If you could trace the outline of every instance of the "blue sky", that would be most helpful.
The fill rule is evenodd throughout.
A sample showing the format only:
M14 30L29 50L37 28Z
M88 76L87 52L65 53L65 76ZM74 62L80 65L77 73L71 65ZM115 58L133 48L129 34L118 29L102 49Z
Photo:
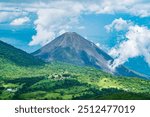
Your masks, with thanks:
M130 68L142 73L148 74L150 75L150 39L150 4L149 0L91 0L55 0L17 0L0 0L0 40L4 41L14 46L30 53L36 50L46 44L52 40L56 37L65 32L71 31L79 33L87 39L93 42L112 56L115 60L114 64L110 67L114 68L119 65L124 64Z

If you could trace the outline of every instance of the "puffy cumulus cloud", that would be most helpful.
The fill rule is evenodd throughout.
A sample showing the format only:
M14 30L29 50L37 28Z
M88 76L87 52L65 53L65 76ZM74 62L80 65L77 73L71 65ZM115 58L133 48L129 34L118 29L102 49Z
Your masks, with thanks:
M117 19L116 19L110 24L105 26L105 29L109 32L113 32L111 31L117 30L115 31L127 30L129 26L133 25L133 24L131 21L127 21L121 18Z
M32 37L32 41L28 44L31 46L39 44L43 45L42 46L46 44L56 37L57 36L65 32L70 30L73 27L77 27L78 29L78 18L83 7L82 5L78 3L74 3L73 7L71 3L67 5L68 6L62 5L66 3L59 4L61 3L56 3L57 8L55 8L55 6L49 8L43 9L39 9L37 12L38 17L35 21L34 23L36 27L37 34ZM69 8L69 13L68 11Z
M29 44L30 46L35 45L39 45L39 44L43 46L44 45L51 41L50 39L53 39L55 37L55 33L46 29L47 28L43 28L43 27L39 25L36 27L37 33L37 34L32 37L32 40Z
M51 41L53 39L60 34L65 33L63 32L71 30L72 26L74 29L75 27L78 28L82 26L77 26L79 18L81 15L82 14L87 14L91 13L98 14L112 14L120 12L131 13L129 14L133 14L137 15L133 12L135 11L131 9L134 4L137 4L141 1L137 0L125 0L120 2L120 0L113 0L115 1L109 0L105 0L99 1L97 0L93 1L93 2L88 0L86 3L82 1L75 1L72 0L68 1L62 1L48 2L47 4L39 2L41 3L39 4L34 4L34 8L38 8L36 7L40 5L40 8L36 10L35 10L38 16L38 18L34 23L36 27L37 34L32 37L32 41L29 44L30 46L37 45L37 44L44 45ZM118 31L123 29L127 29L127 27L133 24L129 21L126 21L121 18L120 19L116 19L111 25L106 26L107 31L111 31L112 27L116 30ZM33 9L31 10L31 9L29 10L34 11Z
M129 26L128 32L127 32L125 36L128 39L124 41L115 47L110 50L109 54L113 56L115 59L113 63L112 65L111 63L111 68L115 70L116 67L120 65L125 63L129 58L133 58L139 56L143 56L146 62L150 65L150 29L147 29L149 28L143 26L133 25L134 26Z
M30 19L27 17L21 17L23 18L18 18L13 20L10 24L10 25L17 26L22 25L28 22L30 22Z
M33 0L29 1L29 0L25 1L21 0L20 2L17 2L17 0L14 1L16 2L12 2L12 0L8 1L4 0L6 1L0 2L0 11L3 11L16 12L16 11L21 14L19 15L16 16L14 15L10 13L9 15L6 14L0 15L0 21L4 21L4 19L9 19L14 20L14 17L15 16L15 18L22 17L21 13L24 12L37 14L37 19L34 21L35 29L38 32L32 37L32 41L28 44L32 46L40 44L44 45L49 42L55 37L65 31L68 31L72 29L72 27L74 28L78 27L79 17L83 14L108 14L123 13L127 13L133 15L135 15L141 17L145 17L150 16L150 2L146 2L142 0L122 0L124 1L118 0L88 0L84 1L78 0L54 0L56 1L48 0ZM112 25L116 30L120 30L125 27L128 22L123 21L122 19L118 19L118 21L115 21ZM111 26L108 26L108 31ZM26 16L28 15L24 15L24 17ZM2 16L6 15L5 17Z

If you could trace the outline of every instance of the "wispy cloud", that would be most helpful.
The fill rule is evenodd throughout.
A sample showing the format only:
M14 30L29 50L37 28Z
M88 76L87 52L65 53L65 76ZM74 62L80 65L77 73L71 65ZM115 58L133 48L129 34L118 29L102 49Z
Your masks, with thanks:
M16 18L17 17L23 16L28 14L25 13L23 12L10 11L12 12L8 11L0 11L0 23L9 22L10 22Z

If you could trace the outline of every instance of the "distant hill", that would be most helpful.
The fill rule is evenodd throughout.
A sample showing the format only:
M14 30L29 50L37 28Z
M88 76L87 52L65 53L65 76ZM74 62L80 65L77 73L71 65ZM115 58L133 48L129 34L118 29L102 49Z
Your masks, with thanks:
M55 61L59 61L69 63L76 65L83 66L90 66L98 68L106 72L111 73L117 75L128 76L135 77L139 77L146 78L147 76L142 75L131 70L123 66L118 66L120 67L116 68L116 71L114 72L113 73L108 64L108 62L112 62L111 63L115 60L114 59L98 47L93 43L85 39L81 36L78 34L74 32L66 32L49 43L40 49L31 54L47 62Z
M3 60L16 64L16 65L25 66L40 65L44 63L42 60L38 59L31 55L25 52L10 45L1 41L0 42L0 61L5 61Z

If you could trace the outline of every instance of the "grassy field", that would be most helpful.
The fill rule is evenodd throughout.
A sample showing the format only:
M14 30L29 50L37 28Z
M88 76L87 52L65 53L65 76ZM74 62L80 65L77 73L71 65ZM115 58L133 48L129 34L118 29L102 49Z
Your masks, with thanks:
M30 99L37 100L42 99L47 100L49 99L54 100L61 99L65 100L69 99L93 99L91 100L98 99L150 99L150 80L145 80L138 78L133 78L116 76L106 73L94 68L88 67L81 67L72 65L65 63L56 62L48 64L36 66L20 66L10 62L10 61L4 59L0 59L0 99L8 99L12 100L21 99L19 100L26 99Z

